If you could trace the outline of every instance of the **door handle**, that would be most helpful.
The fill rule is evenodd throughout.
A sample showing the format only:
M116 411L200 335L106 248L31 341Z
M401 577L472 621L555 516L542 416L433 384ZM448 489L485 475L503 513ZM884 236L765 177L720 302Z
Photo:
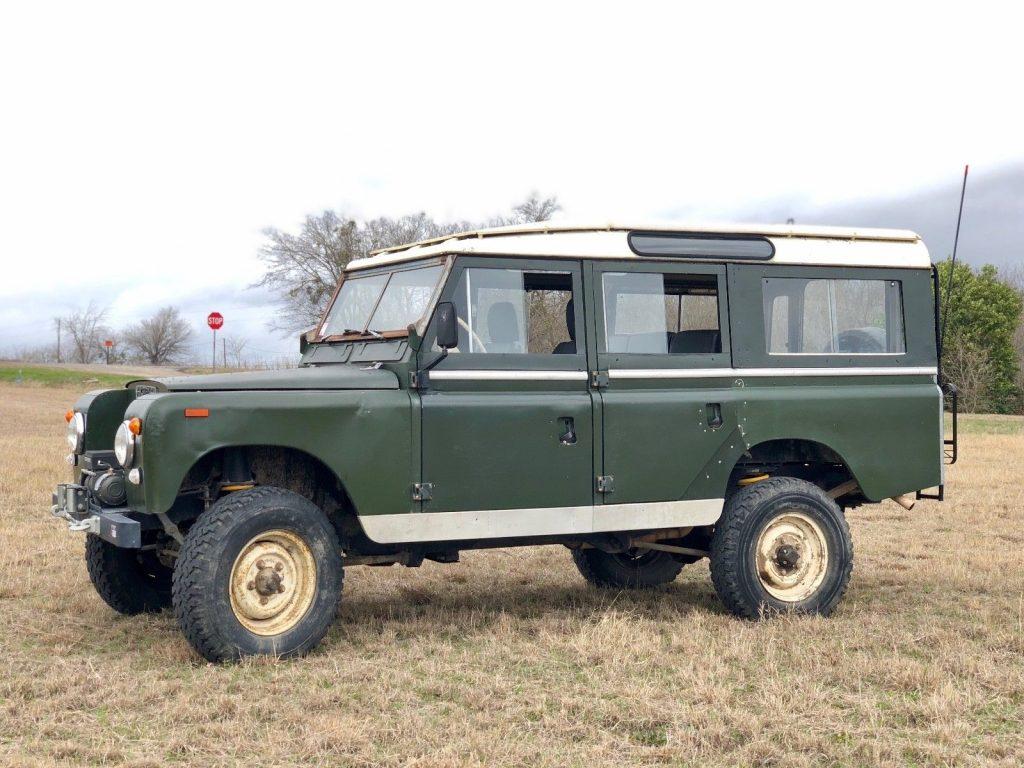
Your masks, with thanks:
M577 444L577 437L574 426L574 419L571 417L563 417L559 418L560 428L559 442L563 445L569 446Z
M721 405L720 403L706 403L707 422L709 427L714 428L722 427L723 419Z

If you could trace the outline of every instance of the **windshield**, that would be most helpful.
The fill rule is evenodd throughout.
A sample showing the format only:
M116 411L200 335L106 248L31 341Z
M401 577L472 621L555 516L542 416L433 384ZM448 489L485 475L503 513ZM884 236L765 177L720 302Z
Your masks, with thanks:
M437 264L361 276L357 272L346 276L322 326L321 337L339 336L349 334L372 335L398 331L405 332L408 326L415 323L425 314L443 271L443 265Z

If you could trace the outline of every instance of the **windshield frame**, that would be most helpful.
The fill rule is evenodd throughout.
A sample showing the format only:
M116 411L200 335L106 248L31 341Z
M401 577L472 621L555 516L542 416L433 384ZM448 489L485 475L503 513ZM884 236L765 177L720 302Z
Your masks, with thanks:
M390 340L408 337L409 327L401 329L385 329L371 334L367 326L372 319L390 283L391 277L397 273L437 266L443 267L440 276L423 313L416 321L410 324L422 336L427 322L450 274L453 260L449 255L362 269L344 272L317 326L314 336L316 343L323 342L369 340ZM371 277L380 274L389 275L377 297L376 303L367 316L366 325L361 331L323 336L324 328L345 283L350 279Z

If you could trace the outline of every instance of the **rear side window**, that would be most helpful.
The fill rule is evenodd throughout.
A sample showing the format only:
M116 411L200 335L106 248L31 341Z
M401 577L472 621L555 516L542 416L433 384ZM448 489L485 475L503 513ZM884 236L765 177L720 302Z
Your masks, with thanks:
M900 354L905 352L905 342L900 281L882 280L784 278L765 278L763 282L764 312L767 351L771 354Z
M623 273L609 272L602 275L602 283L605 339L603 352L650 354L719 354L722 349L719 325L717 276L711 275L692 275L661 273Z

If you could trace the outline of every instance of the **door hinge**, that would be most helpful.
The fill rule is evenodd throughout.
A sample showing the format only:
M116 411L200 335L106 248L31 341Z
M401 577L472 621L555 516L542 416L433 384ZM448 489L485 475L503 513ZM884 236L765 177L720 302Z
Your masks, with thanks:
M412 499L415 501L429 501L432 497L432 491L433 487L432 483L414 483L412 491Z
M609 385L609 375L607 371L593 371L591 374L591 387L596 389L607 388Z
M614 488L614 477L610 475L602 475L596 477L596 485L598 493L611 493Z

